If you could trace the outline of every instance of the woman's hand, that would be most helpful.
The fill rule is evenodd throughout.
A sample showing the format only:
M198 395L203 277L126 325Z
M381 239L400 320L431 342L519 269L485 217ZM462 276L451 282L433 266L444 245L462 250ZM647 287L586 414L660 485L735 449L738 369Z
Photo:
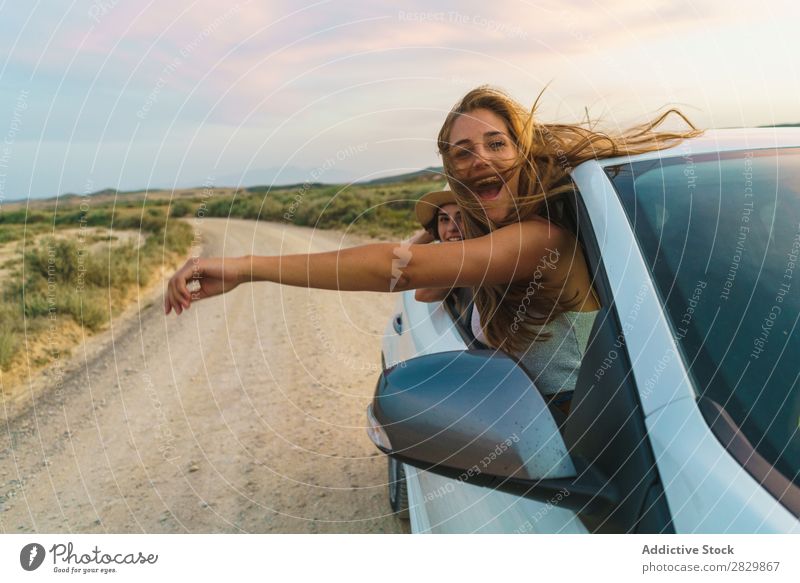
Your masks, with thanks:
M241 258L201 258L197 257L189 260L170 278L165 296L164 308L167 315L174 309L179 316L184 309L188 309L193 301L219 295L233 289L242 282L241 273ZM188 289L191 284L193 289Z

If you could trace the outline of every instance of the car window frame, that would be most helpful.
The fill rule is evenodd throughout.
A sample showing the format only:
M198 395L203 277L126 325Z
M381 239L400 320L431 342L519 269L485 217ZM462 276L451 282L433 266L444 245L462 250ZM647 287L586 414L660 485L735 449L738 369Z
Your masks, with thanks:
M636 409L629 412L639 424L638 432L640 441L644 446L650 462L641 476L640 482L645 480L648 472L652 472L651 481L645 490L645 502L633 525L636 533L646 523L645 531L652 529L660 533L674 533L675 529L667 502L659 469L645 423L645 416L641 401L641 396L633 370L632 361L627 349L627 338L624 332L598 240L587 208L577 185L575 185L574 198L566 200L576 221L574 232L583 252L592 283L601 305L601 311L590 338L590 344L595 336L596 329L606 326L611 328L613 336L623 338L624 342L617 350L621 352L618 362L624 363L623 369L627 371L624 377L625 386L634 399ZM595 524L592 517L579 517L589 529L596 532L605 532L610 526L613 533L613 525ZM578 384L586 376L588 368L592 365L584 359L578 372ZM562 433L567 440L570 428L569 417L562 428ZM578 390L584 387L576 385L576 398L580 397ZM599 316L606 316L603 321Z

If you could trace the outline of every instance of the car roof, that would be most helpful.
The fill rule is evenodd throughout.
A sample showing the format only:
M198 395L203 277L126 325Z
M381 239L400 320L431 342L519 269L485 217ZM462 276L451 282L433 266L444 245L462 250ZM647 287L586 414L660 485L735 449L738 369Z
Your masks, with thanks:
M667 149L631 156L624 156L599 160L599 164L604 167L638 161L719 152L741 150L800 147L800 127L772 127L770 128L747 128L706 130L703 135L685 140L678 145Z

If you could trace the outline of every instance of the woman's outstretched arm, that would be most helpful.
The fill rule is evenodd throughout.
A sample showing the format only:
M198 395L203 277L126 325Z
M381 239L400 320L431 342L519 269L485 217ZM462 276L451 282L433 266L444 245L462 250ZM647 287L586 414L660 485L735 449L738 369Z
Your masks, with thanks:
M388 292L422 288L448 288L508 283L531 276L542 259L569 255L565 248L571 243L561 228L539 221L531 221L503 227L484 237L434 245L416 245L407 243L379 243L321 253L278 256L249 256L233 258L192 258L171 277L165 298L165 313L175 309L178 315L194 301L226 292L244 282L267 281L286 285L345 291L369 291ZM560 265L547 270L543 277L549 279L565 274ZM190 292L188 285L193 281L199 282L199 289Z

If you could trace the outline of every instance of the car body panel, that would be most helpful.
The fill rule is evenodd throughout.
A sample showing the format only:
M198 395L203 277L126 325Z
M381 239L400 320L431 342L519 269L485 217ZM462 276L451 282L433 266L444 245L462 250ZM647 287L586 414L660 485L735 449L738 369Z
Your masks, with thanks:
M413 533L480 533L484 534L503 533L556 533L583 534L588 532L585 527L573 512L557 507L557 501L551 504L542 503L495 490L467 484L406 466L412 529Z
M414 291L406 291L398 295L392 318L385 328L383 343L383 354L387 368L417 356L454 350L464 350L466 346L445 308L441 302L422 303L414 300ZM401 333L397 331L395 325L397 316L400 316ZM413 322L413 326L408 325Z

